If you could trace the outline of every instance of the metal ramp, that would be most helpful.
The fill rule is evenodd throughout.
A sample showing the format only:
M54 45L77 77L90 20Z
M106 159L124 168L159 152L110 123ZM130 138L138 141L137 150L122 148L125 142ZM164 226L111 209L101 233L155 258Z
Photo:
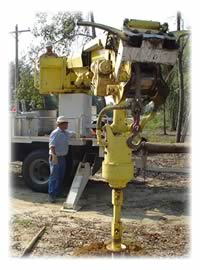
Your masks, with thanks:
M63 205L62 211L67 211L71 212L78 211L81 207L82 206L78 206L78 202L83 192L88 181L89 177L91 174L91 167L89 162L80 162L77 169L76 173L66 200Z

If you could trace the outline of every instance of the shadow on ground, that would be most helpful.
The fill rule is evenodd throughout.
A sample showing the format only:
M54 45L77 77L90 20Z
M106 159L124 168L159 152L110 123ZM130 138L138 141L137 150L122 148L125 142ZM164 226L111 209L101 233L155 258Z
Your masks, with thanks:
M189 197L188 182L181 186L176 184L176 179L171 180L170 185L166 184L164 180L161 180L155 182L149 181L143 182L135 180L135 181L129 183L124 190L124 202L122 208L122 218L135 219L140 220L146 218L153 220L160 220L165 219L165 216L180 216L188 214ZM111 189L106 182L98 181L89 181L84 191L80 200L81 207L80 211L89 212L95 212L101 215L112 216ZM12 198L23 201L30 202L34 204L48 204L48 198L47 194L34 192L26 186L21 175L12 173L10 177L10 194ZM57 205L62 206L66 198L60 198L56 204ZM162 185L158 184L162 181Z

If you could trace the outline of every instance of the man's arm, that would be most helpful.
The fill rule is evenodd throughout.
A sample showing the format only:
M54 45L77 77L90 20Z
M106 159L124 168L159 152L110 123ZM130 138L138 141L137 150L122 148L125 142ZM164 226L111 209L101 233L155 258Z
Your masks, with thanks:
M50 156L50 160L53 161L54 164L56 165L58 163L58 159L57 159L55 147L56 139L56 133L52 133L51 135L50 133L49 144Z
M55 146L50 146L49 150L50 148L50 161L54 161L53 162L56 166L58 164L58 160L55 150Z

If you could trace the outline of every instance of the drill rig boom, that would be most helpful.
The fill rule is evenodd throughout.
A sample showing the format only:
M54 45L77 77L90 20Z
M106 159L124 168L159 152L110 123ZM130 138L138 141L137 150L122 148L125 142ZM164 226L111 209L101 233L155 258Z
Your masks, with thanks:
M96 23L79 21L77 24L81 26L91 26L106 30L101 36L95 38L82 47L80 51L68 57L48 58L40 59L40 71L37 82L41 93L80 93L92 94L98 96L112 96L116 105L104 108L99 115L97 123L97 141L99 145L104 151L104 160L102 164L102 175L113 190L112 195L113 210L112 233L112 240L107 249L117 253L125 248L121 243L122 228L120 218L121 205L123 200L122 190L133 177L133 173L132 150L138 147L141 141L139 134L142 130L148 121L152 119L158 109L165 101L169 92L167 85L163 79L161 65L171 67L175 64L178 51L178 47L174 36L168 33L168 26L166 23L162 25L158 22L126 19L123 26L123 30ZM107 124L102 127L101 122L103 115L108 111L113 111L113 121L111 125ZM130 110L133 118L132 123L129 123L127 117L127 110ZM140 119L140 118L147 111L147 115ZM139 138L136 143L135 138Z

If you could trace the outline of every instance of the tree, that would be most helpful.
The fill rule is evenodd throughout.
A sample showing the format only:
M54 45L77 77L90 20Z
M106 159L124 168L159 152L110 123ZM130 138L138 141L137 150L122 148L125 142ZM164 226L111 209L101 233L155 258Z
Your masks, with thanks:
M22 60L21 60L19 64L19 69L20 79L17 88L16 98L20 101L25 103L27 110L34 109L39 109L43 108L43 98L40 94L38 90L34 87L34 79L31 65L26 63Z
M187 44L188 38L188 34L182 33L178 38L178 42L180 49L179 48L178 61L178 72L179 90L179 101L178 118L177 123L176 138L176 142L180 142L181 137L182 125L183 121L184 103L185 96L184 85L184 76L183 59L183 55L184 49ZM178 31L182 30L180 28L181 15L180 12L178 12L177 17L177 29ZM186 36L186 41L185 39Z
M59 55L63 55L67 56L70 52L74 42L78 39L79 43L83 44L88 40L92 38L89 32L89 29L85 27L77 26L76 23L77 20L83 20L82 12L59 12L54 14L50 14L46 12L41 12L36 14L36 20L33 27L32 32L36 43L37 41L37 45L32 45L29 54L29 58L34 61L39 54L44 52L45 48L45 43L50 40L54 45L54 47Z
M169 73L165 71L165 79L170 89L169 95L166 101L166 115L169 119L170 131L177 131L178 137L180 136L182 128L182 124L185 120L190 110L190 101L189 103L190 97L189 77L190 49L188 39L188 30L182 30L174 32L175 35L179 44L179 49L178 58L176 63ZM181 22L178 22L178 29L180 29Z
M79 37L83 37L79 41L83 43L90 39L91 39L88 28L76 27L76 20L81 20L83 15L79 12L59 12L50 16L47 12L36 13L36 20L33 27L32 32L34 39L34 43L30 47L26 54L20 62L19 75L20 73L20 80L17 89L17 99L25 102L28 110L33 109L55 109L57 102L57 95L49 96L50 95L45 96L40 94L38 90L34 87L33 64L39 55L44 52L45 48L45 43L48 41L52 41L54 48L59 55L63 54L66 56L70 53L73 42Z
M166 126L166 105L164 102L163 107L163 134L166 135L167 135L167 130L166 132L167 127Z

